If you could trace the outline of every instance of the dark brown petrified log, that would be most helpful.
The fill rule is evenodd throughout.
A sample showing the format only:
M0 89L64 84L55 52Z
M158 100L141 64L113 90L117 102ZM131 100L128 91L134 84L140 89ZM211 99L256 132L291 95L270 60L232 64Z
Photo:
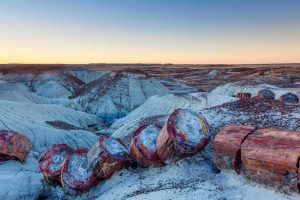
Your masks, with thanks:
M215 163L218 168L227 169L234 169L238 174L240 173L241 165L241 146L244 141L247 137L250 134L255 130L255 126L233 125L229 125L222 129L216 136L214 141L215 157Z
M203 149L208 143L210 141L209 126L205 118L201 114L185 109L177 109L170 115L157 140L157 151L158 155L163 162L168 163L180 158L193 155L197 153Z
M247 99L251 98L252 94L251 96L251 93L237 93L236 97L237 96L239 99L243 100L241 99Z
M66 159L66 158L72 154L74 150L69 146L66 144L56 144L51 147L45 151L39 156L38 160L41 171L48 182L53 185L61 185L61 172Z
M145 167L154 166L161 166L164 164L157 154L157 144L156 146L157 139L160 133L161 127L156 125L143 125L134 132L133 137L131 143L131 149L130 151L135 160L137 161L138 165Z
M5 130L0 130L0 161L3 161L13 159L18 160L22 162L24 162L28 155L32 147L32 143L31 142L28 138L21 134L16 132Z
M256 133L249 136L242 145L241 152L241 157L245 173L248 178L270 185L277 188L299 191L299 170L300 144L300 133L288 131L269 129L261 129L256 131Z

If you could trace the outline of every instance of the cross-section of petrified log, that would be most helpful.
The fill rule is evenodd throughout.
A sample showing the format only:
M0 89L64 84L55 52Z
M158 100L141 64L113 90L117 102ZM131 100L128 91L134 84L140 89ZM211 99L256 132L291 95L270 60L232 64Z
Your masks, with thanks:
M285 94L280 97L280 101L284 103L290 104L299 103L299 97L295 94L291 93L287 93Z
M264 89L259 91L258 90L257 96L258 98L271 99L275 99L275 93L270 90L266 89Z
M103 151L103 155L100 156L100 165L99 169L97 169L99 176L103 179L107 179L111 177L114 173L122 169L123 168L129 167L133 160L132 159L128 150L123 142L119 139L107 136L102 136L94 147L95 148L99 148Z
M164 164L163 163L157 154L157 144L156 146L157 139L160 133L161 127L154 125L143 125L134 132L133 137L131 143L131 150L130 150L132 155L139 165L144 167L155 166L161 166Z
M222 129L216 136L214 141L215 157L215 163L218 168L229 169L234 169L238 174L240 173L241 165L241 146L243 142L251 132L255 130L255 126L233 125L229 125Z
M14 159L19 161L24 162L28 155L32 147L32 144L28 138L21 134L16 132L5 130L0 130L0 161Z
M74 150L69 146L66 144L55 144L40 155L38 160L41 171L43 174L46 180L51 184L56 185L60 185L61 183L61 172L66 159L66 158L72 154Z
M241 152L241 157L246 176L257 181L279 188L286 189L299 190L298 173L300 150L300 133L280 130L266 129L261 129L256 131L256 133L249 136L242 145Z
M93 187L99 183L101 179L98 175L97 170L99 167L98 157L100 152L96 152L100 150L98 149L94 152L89 152L90 154L88 157L88 150L84 149L80 149L75 151L72 155L67 158L62 171L61 180L62 185L67 193L72 194L77 194L89 191Z
M193 155L202 150L208 143L210 141L209 126L205 118L201 114L185 109L177 109L170 115L157 140L157 152L162 161L169 163L175 159Z

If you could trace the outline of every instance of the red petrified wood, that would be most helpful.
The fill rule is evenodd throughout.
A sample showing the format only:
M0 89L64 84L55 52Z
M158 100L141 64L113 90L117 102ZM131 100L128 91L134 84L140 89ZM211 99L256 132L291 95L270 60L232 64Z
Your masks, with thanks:
M40 168L45 178L50 184L57 185L61 185L61 172L66 159L66 158L72 154L74 150L69 146L66 144L55 144L50 148L45 151L40 155L38 160Z
M241 146L244 141L251 132L255 130L255 126L233 125L229 125L222 129L216 136L214 141L215 157L215 163L218 168L229 169L234 169L238 174L240 173L241 165Z
M32 147L32 144L28 138L23 135L16 132L5 130L0 130L0 161L8 160L13 159L18 160L22 162L24 162L28 155Z
M88 150L84 149L78 149L70 156L66 160L62 172L61 177L61 181L62 185L67 193L72 194L77 194L89 191L93 187L99 183L101 177L98 177L97 170L99 162L97 157L88 157ZM98 153L93 151L94 155L98 155Z
M208 143L210 141L209 126L205 118L201 114L185 109L177 109L170 115L166 124L163 128L157 140L157 149L158 155L166 164L176 159L184 157L193 155L197 153L203 149Z
M153 166L161 166L164 164L158 156L157 153L157 148L156 144L161 128L160 126L154 125L143 125L134 132L133 137L131 143L131 149L130 151L132 155L140 166L146 167Z
M99 159L100 159L100 165L99 169L97 169L99 176L102 179L108 179L116 172L122 169L123 168L129 167L133 160L132 159L128 150L123 142L119 139L107 136L102 136L97 143L93 148L100 148L103 152Z
M299 185L298 174L300 151L300 133L280 130L266 129L260 129L254 134L249 136L246 141L242 144L241 155L242 161L245 168L245 172L246 176L252 179L257 180L263 183L277 187L277 188L288 189L299 191Z

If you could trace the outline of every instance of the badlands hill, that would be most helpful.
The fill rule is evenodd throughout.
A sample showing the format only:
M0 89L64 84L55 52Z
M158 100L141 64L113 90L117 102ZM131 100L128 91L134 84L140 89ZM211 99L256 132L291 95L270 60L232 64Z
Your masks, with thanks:
M149 65L136 66L100 65L83 66L58 65L50 66L0 66L0 128L17 131L27 136L33 142L33 148L25 163L10 161L0 162L0 199L55 199L59 200L72 199L204 199L298 199L300 195L292 193L285 193L248 180L230 171L219 171L213 164L214 156L213 141L208 145L203 152L192 157L181 160L165 167L145 169L141 168L124 170L114 175L111 179L104 181L87 193L75 196L66 195L61 187L54 187L45 182L38 165L37 158L42 151L57 143L65 143L75 148L82 147L90 148L98 139L100 133L105 133L122 139L129 140L133 130L142 124L151 123L164 124L168 115L176 108L187 108L200 113L208 120L213 137L217 134L220 129L229 124L254 124L263 128L281 128L300 132L300 104L283 105L277 100L280 95L289 91L300 96L300 81L299 68L293 65L283 66L197 66L189 65L175 66ZM248 92L255 96L257 91L265 88L272 90L276 95L276 100L264 101L251 100L240 103L235 94L239 92Z

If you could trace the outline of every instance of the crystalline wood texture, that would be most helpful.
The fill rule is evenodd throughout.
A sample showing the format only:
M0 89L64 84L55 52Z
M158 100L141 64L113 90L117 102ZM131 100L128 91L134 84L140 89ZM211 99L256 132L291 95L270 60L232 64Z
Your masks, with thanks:
M31 142L28 138L21 134L16 132L5 130L0 130L0 161L3 161L13 159L18 160L22 162L24 162L28 155L32 147L32 143Z
M214 141L215 157L215 165L220 169L231 169L235 170L238 174L240 173L241 165L241 146L244 141L248 136L250 134L255 130L255 127L253 126L233 125L229 125L222 129L216 136Z
M133 137L131 143L131 153L134 159L137 161L138 165L145 167L154 166L161 166L164 164L158 156L157 153L157 144L156 146L158 136L159 136L161 129L162 128L156 125L143 125L134 132Z
M65 162L66 158L72 154L74 150L69 146L66 144L55 144L40 155L38 160L40 168L45 178L50 184L55 185L61 185L61 172Z
M210 140L210 135L209 126L205 118L201 114L185 109L177 109L170 115L157 140L157 151L158 155L165 163L169 163L180 158L190 156L195 154L202 150L206 146Z
M104 152L103 153L100 158L100 167L98 170L99 176L103 179L107 179L109 178L115 173L123 168L127 168L131 165L133 161L128 150L123 142L119 139L107 136L102 136L99 140L97 145L94 146L94 148L100 148Z
M248 137L242 145L241 152L241 157L245 173L248 178L270 185L277 188L298 191L299 193L299 168L300 146L300 133L281 130L267 129L260 129Z

